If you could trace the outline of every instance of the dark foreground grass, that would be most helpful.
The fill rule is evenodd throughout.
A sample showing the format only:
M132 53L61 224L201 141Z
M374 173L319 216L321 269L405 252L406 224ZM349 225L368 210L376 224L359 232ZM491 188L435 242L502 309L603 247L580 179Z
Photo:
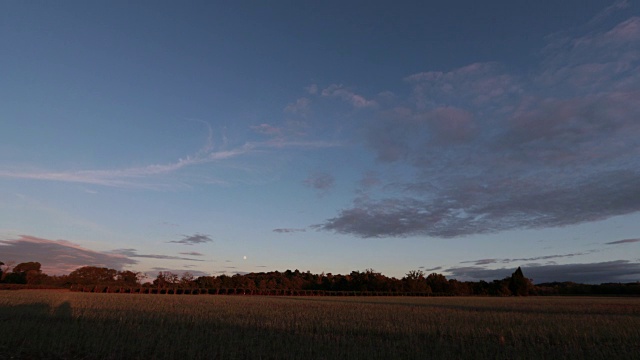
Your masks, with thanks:
M405 298L261 297L196 295L188 296L75 293L43 290L0 291L0 358L29 359L383 359L640 359L640 298Z

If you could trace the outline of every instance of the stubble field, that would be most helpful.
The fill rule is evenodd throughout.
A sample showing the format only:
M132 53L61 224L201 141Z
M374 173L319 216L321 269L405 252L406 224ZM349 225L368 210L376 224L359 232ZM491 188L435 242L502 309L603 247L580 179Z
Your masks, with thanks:
M345 359L572 359L640 359L640 298L535 297L524 298L442 297L423 298L401 297L269 297L247 296L94 294L44 290L0 291L0 358L27 359Z

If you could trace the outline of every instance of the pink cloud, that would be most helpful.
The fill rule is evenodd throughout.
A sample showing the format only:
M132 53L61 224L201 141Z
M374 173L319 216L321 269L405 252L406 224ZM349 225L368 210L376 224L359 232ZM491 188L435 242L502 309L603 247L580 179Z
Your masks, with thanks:
M319 191L320 196L326 195L328 191L334 187L335 183L335 178L331 174L324 172L318 172L311 174L308 178L304 180L304 184Z
M572 86L571 91L592 92L601 92L609 89L614 85L618 90L633 87L640 79L640 22L640 17L632 17L604 32L594 32L575 39L560 37L551 42L543 51L544 58L543 71L534 79L539 83L545 86L553 86L556 91L565 90L567 86Z
M23 262L36 261L41 263L43 272L52 275L56 275L67 274L76 269L83 266L95 266L112 268L118 270L137 263L137 261L121 254L97 252L83 247L77 244L64 240L51 240L25 235L21 235L16 239L4 240L0 240L0 252L4 262L13 261L17 263Z
M494 62L474 63L448 72L432 71L414 74L406 77L405 81L414 83L413 98L418 108L423 109L431 107L446 106L465 101L478 105L485 105L492 102L498 102L511 95L521 93L521 86L513 76L503 72L500 65Z
M462 77L466 76L491 73L497 64L498 63L488 62L486 63L475 63L450 71L451 72L433 71L423 72L411 75L406 77L405 80L409 82L433 82L445 80L448 81L456 80Z
M318 88L317 84L312 84L305 88L305 89L308 93L312 95L316 95L318 92Z
M406 191L373 197L363 191L357 193L351 205L317 228L364 237L397 237L423 235L447 238L517 229L538 229L578 224L636 212L640 207L638 160L640 151L640 19L634 17L602 31L590 30L580 37L571 37L565 33L548 38L550 42L541 52L539 66L515 73L495 63L476 63L446 72L431 71L414 74L404 78L413 88L410 99L397 101L367 120L364 134L366 143L376 154L379 161L403 164L415 168L416 174L401 180L384 179L380 190Z
M307 98L302 97L304 98L301 98L297 99L295 103L288 104L285 108L284 111L288 113L296 114L304 116L307 115L311 101Z
M632 41L636 42L639 41L638 36L640 36L640 17L631 17L631 18L621 23L616 26L611 30L606 33L600 38L596 38L596 40L601 41L620 41L625 42Z
M349 103L353 106L357 108L373 107L377 106L377 102L373 100L368 100L361 95L356 94L350 91L343 88L342 85L333 84L328 87L322 90L322 96L329 97L338 97Z
M615 12L630 7L630 0L618 0L613 4L606 8L595 16L589 23L591 25L597 24L599 22L605 19Z
M436 141L442 140L451 141L466 141L474 134L474 126L473 115L467 111L452 107L439 107L431 112L427 115L431 120L430 125L436 134Z
M283 133L282 129L276 127L269 124L263 123L263 124L252 126L250 128L255 131L261 134L271 136L281 136Z

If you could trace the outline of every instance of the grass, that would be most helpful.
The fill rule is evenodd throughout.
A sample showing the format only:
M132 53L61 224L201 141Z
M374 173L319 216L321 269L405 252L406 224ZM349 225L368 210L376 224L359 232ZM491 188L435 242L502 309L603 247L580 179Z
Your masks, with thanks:
M597 298L575 297L490 298L474 297L437 298L371 297L289 297L140 295L80 293L45 290L0 291L0 358L31 359L309 359L554 359L640 359L640 298Z

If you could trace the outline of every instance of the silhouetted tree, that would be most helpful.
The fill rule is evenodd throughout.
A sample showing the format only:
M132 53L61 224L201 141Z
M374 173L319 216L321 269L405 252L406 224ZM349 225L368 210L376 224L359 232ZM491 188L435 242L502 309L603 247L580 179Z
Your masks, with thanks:
M22 273L19 273L11 272L6 274L4 279L3 282L11 284L27 284L27 281L26 274Z
M13 268L13 272L27 272L31 271L36 272L41 272L41 264L38 262L24 262L26 263L21 263L17 265Z
M176 274L169 271L160 271L157 276L155 280L153 281L153 285L161 288L168 287L176 286L178 284L179 280L179 276Z
M522 271L519 266L509 279L508 284L509 289L512 295L517 296L526 296L533 293L534 289L533 285L529 279L524 276Z
M43 274L41 270L41 264L38 262L24 262L26 263L21 263L14 267L13 272L17 272L21 273L25 275L27 284L40 284L46 278L46 274Z
M180 278L179 283L181 287L188 288L193 287L195 284L195 279L192 273L190 272L184 272Z
M404 285L404 290L408 292L417 292L430 293L432 290L428 284L423 271L421 270L410 270L402 280Z
M509 278L504 278L506 279L499 280L495 280L491 283L490 284L490 294L496 296L509 296L513 294L509 288Z
M75 270L69 274L68 278L70 282L74 284L89 285L110 285L115 282L115 278L117 274L117 270L113 269L90 266L85 266Z
M220 288L220 279L214 276L201 276L194 280L196 281L195 282L196 286L201 288L218 289Z
M490 286L486 281L482 280L478 282L471 282L471 284L473 295L479 295L481 296L490 294Z
M6 276L11 272L12 266L16 263L13 261L9 261L5 264L6 263L2 263L2 265L0 265L0 269L2 274L2 276L0 279L0 281L4 281Z
M136 286L140 285L140 283L144 275L141 273L127 270L125 271L118 271L116 277L116 282L121 285L126 286Z
M448 289L448 293L454 296L466 296L474 294L472 284L468 282L461 282L454 279L449 279L448 282L449 287Z
M461 282L454 279L447 280L442 274L433 273L425 278L421 270L411 270L401 279L386 276L371 269L363 271L352 271L349 275L314 274L309 271L304 272L287 270L281 273L277 271L244 274L194 277L189 271L180 276L168 271L159 273L152 285L160 287L195 287L212 289L261 290L290 290L296 294L301 290L317 290L334 291L353 294L354 291L402 293L402 292L423 293L432 291L437 294L460 295L524 296L529 295L572 295L611 294L640 295L640 282L628 283L606 283L597 285L562 282L545 283L534 286L531 280L525 277L521 268L517 268L511 276L488 283L484 281L474 282ZM117 271L112 269L90 266L78 268L68 275L52 276L42 273L40 262L29 262L21 263L13 267L14 262L0 263L0 279L4 278L5 283L33 285L67 286L75 284L84 285L102 285L139 286L144 274L131 271ZM152 286L150 283L142 286Z
M437 273L433 273L427 276L426 281L429 286L434 293L449 293L449 284L445 276Z
M12 271L5 276L4 282L8 283L21 284L36 284L41 282L43 276L41 270L40 271L41 265L39 262L24 262L26 263L21 263L15 266Z

